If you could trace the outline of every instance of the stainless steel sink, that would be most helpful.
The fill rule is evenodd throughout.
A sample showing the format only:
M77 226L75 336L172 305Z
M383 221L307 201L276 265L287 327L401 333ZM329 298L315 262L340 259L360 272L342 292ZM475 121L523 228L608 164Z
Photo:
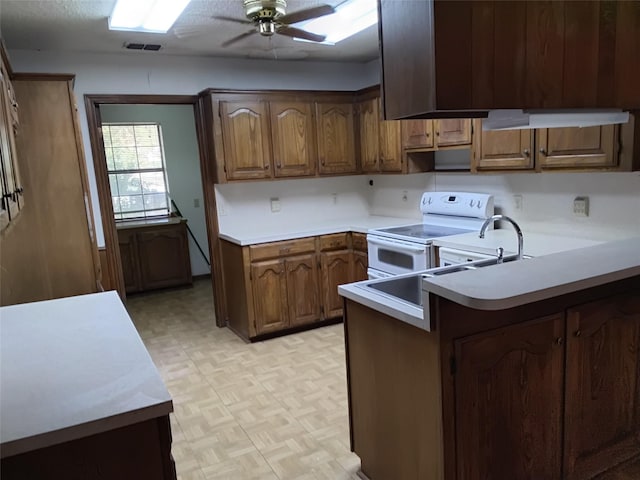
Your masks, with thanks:
M419 307L422 307L422 274L418 274L407 277L391 278L382 281L378 281L366 284L367 287L400 299Z

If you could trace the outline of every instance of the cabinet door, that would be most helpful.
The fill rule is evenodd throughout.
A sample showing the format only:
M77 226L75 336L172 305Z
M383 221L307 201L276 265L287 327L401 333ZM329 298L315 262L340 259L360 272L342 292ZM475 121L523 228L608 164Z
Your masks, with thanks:
M141 286L137 250L136 233L132 230L118 230L118 237L122 269L126 293L133 293L141 290Z
M434 148L433 123L431 120L408 120L406 121L401 121L402 139L402 147L405 149L417 149Z
M289 327L287 304L287 290L285 264L283 259L274 260L252 263L251 268L251 277L253 289L253 297L256 333L261 334L277 331Z
M533 169L534 165L533 148L533 129L494 131L482 131L480 120L476 122L476 126L473 145L473 165L476 170L520 170Z
M285 259L287 292L290 326L302 325L319 321L321 317L320 306L319 284L317 258L315 253L302 256L289 258Z
M229 102L221 101L220 106L220 112L225 160L226 175L228 180L255 179L272 177L270 136L267 110L265 102Z
M317 156L315 142L313 112L313 107L311 103L297 102L270 102L271 129L273 149L273 158L276 177L301 176L310 176L315 175L317 163Z
M564 333L564 319L561 314L503 328L455 341L457 372L455 376L456 402L456 425L458 480L509 479L560 479L562 443L561 439L562 399L564 359L563 337Z
M337 289L339 285L349 283L352 275L351 258L351 253L347 250L341 250L343 251L321 252L322 285L323 289L323 309L325 318L333 318L342 316L343 312L343 305L342 298L338 293Z
M359 110L360 153L361 159L361 167L363 172L377 172L379 168L380 146L379 148L380 128L380 116L378 108L378 99L373 99L360 103Z
M143 290L188 284L192 282L189 252L185 224L169 228L164 228L152 231L140 231L137 235L137 243L140 268L140 276Z
M565 398L565 474L568 479L578 479L591 478L607 467L640 453L640 298L637 293L589 303L568 310L567 325L567 372Z
M618 130L614 125L599 126L579 128L554 128L537 130L539 148L536 154L538 164L542 169L563 168L582 168L615 167L617 163L616 138Z
M317 113L316 117L317 123L318 154L320 163L319 170L321 174L356 173L356 163L354 143L354 121L352 104L318 104L317 106Z
M355 282L368 279L368 257L367 253L359 251L353 251L353 270L351 278L351 282Z
M384 172L401 172L403 167L402 163L401 130L400 121L381 121L380 126L380 170Z
M471 145L471 119L445 119L443 120L436 120L434 125L435 137L437 147Z
M3 68L0 71L0 155L3 186L3 195L2 202L4 203L2 211L9 219L15 218L19 212L21 191L16 159L16 152L12 116L12 106L9 100L9 80Z

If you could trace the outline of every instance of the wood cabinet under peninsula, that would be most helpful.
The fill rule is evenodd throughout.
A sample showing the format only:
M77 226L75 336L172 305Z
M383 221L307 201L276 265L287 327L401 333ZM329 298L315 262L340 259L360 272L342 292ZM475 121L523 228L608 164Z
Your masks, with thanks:
M462 480L507 479L585 480L595 478L630 459L640 456L640 276L501 310L476 310L435 295L429 305L438 329L429 333L346 298L345 328L352 450L361 458L362 472L371 480L384 480L389 478ZM604 478L636 478L626 476Z

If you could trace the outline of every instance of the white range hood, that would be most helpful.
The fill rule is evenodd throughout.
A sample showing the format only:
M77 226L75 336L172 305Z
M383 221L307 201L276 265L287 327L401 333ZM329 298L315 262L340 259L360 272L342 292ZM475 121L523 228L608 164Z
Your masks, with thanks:
M630 114L621 110L573 110L551 111L525 111L517 109L504 109L502 110L489 110L487 118L482 121L483 130L502 130L571 127L586 127L609 124L628 123Z

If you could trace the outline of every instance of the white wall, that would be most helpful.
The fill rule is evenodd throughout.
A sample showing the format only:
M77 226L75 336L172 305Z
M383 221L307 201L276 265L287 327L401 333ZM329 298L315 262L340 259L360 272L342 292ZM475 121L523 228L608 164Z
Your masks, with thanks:
M161 125L170 198L177 204L184 218L188 219L188 225L201 247L208 257L208 243L205 219L199 156L193 107L189 105L103 105L101 109L102 121L106 123L113 122L156 122ZM189 234L189 250L193 275L209 274L211 270ZM194 200L198 201L199 207L194 207Z
M353 64L326 62L308 62L230 59L159 55L147 52L128 52L124 54L97 54L43 51L10 50L9 54L13 70L19 72L74 73L76 77L74 90L78 101L78 108L93 204L98 245L103 247L104 241L96 185L83 96L87 94L184 94L193 95L206 88L355 90L375 84L377 80L376 70L371 64Z
M276 232L280 229L303 228L312 229L326 221L342 219L346 220L368 215L369 206L367 196L368 177L360 175L339 177L222 184L215 187L218 209L220 230L224 232L248 233L255 232ZM271 198L279 198L281 210L277 212L271 212Z
M465 191L491 193L495 196L496 210L510 216L520 223L526 235L526 231L609 240L632 236L640 236L640 172L628 173L603 173L513 173L498 175L482 175L466 173L439 173L404 176L373 176L374 184L369 193L370 213L380 215L391 215L416 208L422 191ZM573 199L577 196L589 196L590 210L588 217L576 217L573 213ZM513 195L522 195L522 210L516 210ZM402 202L403 190L407 190L408 202Z

